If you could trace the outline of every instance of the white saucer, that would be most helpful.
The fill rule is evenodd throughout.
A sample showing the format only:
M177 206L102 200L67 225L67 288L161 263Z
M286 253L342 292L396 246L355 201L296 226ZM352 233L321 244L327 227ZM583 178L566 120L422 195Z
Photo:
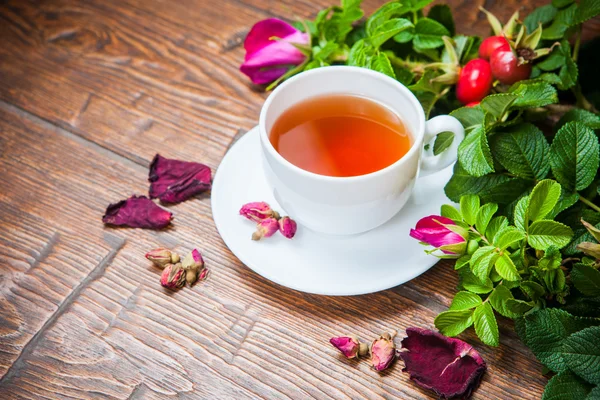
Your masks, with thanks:
M452 174L452 167L418 180L411 198L402 210L391 220L374 230L361 234L349 236L332 236L314 232L300 225L295 237L290 240L277 233L273 236L257 242L250 239L256 225L238 214L242 204L254 201L265 201L285 215L284 211L275 200L273 193L264 176L258 129L256 126L237 141L224 157L216 173L212 188L212 212L216 226L226 245L242 262L257 273L276 283L303 292L326 295L357 295L381 291L404 283L423 273L434 265L439 259L424 253L424 247L409 236L409 231L423 215L439 214L441 204L451 203L442 190Z

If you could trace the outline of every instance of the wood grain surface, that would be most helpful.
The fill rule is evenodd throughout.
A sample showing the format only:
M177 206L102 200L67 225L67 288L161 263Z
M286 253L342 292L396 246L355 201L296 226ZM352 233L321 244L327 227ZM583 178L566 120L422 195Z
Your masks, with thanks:
M244 53L241 44L252 23L268 17L310 18L331 0L109 0L12 0L0 2L0 308L0 398L68 398L331 399L428 399L434 397L411 383L399 364L380 375L363 363L344 359L327 342L336 333L355 333L366 339L393 328L401 332L409 326L433 328L433 318L450 304L457 281L451 265L443 262L409 283L381 293L356 297L328 297L304 294L273 284L249 270L225 247L213 224L208 194L169 208L175 215L173 227L161 232L103 227L100 219L107 205L135 193L147 193L147 167L154 154L203 162L215 170L232 140L255 125L265 94L252 87L238 69ZM546 380L532 354L519 343L509 320L501 320L501 346L495 349L482 346L470 331L460 336L480 350L489 367L475 399L539 399ZM212 274L206 282L173 293L158 285L159 272L142 257L146 251L162 245L183 252L200 247ZM460 32L487 34L487 22L477 7L482 4L505 20L517 7L525 12L546 1L448 1L456 12ZM365 1L365 9L371 13L382 1Z

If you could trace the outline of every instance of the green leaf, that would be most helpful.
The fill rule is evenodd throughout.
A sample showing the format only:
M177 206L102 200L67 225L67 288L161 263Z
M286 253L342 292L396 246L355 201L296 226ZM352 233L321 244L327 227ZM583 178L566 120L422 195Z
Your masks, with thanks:
M558 248L554 246L549 246L545 251L545 253L538 263L538 267L544 270L552 270L556 269L560 266L562 261L562 257Z
M527 209L527 216L530 221L536 221L542 219L551 212L559 200L561 193L561 185L551 179L547 179L539 182L534 188L529 198L529 205Z
M582 123L595 130L600 129L600 116L588 111L581 109L577 108L573 108L563 115L554 128L557 130L561 128L564 125L569 122L578 122Z
M489 277L490 272L494 264L499 256L497 252L492 251L487 254L481 258L476 261L470 261L470 267L473 273L481 282L485 282Z
M499 342L499 335L498 326L491 306L488 302L477 307L473 315L473 319L477 336L486 344L492 346L498 346Z
M434 323L436 327L443 335L453 337L451 336L456 336L462 332L473 324L473 320L472 316L473 312L472 310L464 310L458 311L452 310L450 311L442 312L435 318Z
M449 32L452 37L455 33L455 26L451 10L449 6L445 4L437 4L432 7L429 12L427 16L428 18L436 21L443 25Z
M466 195L461 197L460 202L460 211L462 215L464 220L470 225L475 225L477 218L477 214L480 208L480 200L478 196L474 195Z
M393 78L395 78L394 71L388 58L385 53L380 52L380 53L370 59L370 63L369 68L376 71L380 72Z
M415 26L415 35L413 41L415 47L423 50L432 49L443 46L442 36L450 36L450 32L441 23L429 18L420 18Z
M441 215L445 217L449 218L455 221L462 221L463 219L461 214L455 207L451 205L446 204L441 206Z
M486 175L482 177L474 177L462 168L461 163L456 163L454 169L454 173L445 188L445 192L449 199L453 201L458 202L461 196L465 194L476 194L480 196L483 202L494 202L500 204L507 204L513 201L517 198L525 191L532 186L532 182L524 179L510 177L502 173Z
M478 263L484 258L495 250L494 246L484 246L480 247L473 253L471 257L470 264L472 266ZM480 281L483 282L485 278Z
M569 193L561 190L561 196L559 200L554 208L547 216L548 219L554 219L558 214L574 205L579 199L579 193Z
M516 95L508 93L504 93L500 94L494 94L487 96L481 101L480 105L483 110L487 113L493 115L497 119L501 117L511 106L517 99Z
M600 296L600 271L584 264L579 263L575 264L571 272L571 279L577 290L587 296Z
M493 308L500 314L511 319L518 318L520 315L512 312L506 308L506 304L507 300L514 298L510 290L503 285L499 284L489 296L489 301Z
M594 384L600 384L600 326L594 326L582 330L571 335L563 342L562 356L568 368L572 370L573 372L587 381ZM476 327L477 323L475 319Z
M545 28L542 33L542 39L548 39L553 40L558 39L562 39L564 34L568 28L575 20L578 8L577 4L573 4L566 8L562 9L557 12L551 25Z
M599 14L600 14L600 0L581 0L579 7L572 21L571 22L571 26L579 24L588 20Z
M575 0L552 0L552 5L557 8L559 9L567 6L575 2L573 1Z
M393 37L394 41L398 42L399 43L407 43L414 39L414 28L410 28L399 33Z
M478 177L494 172L493 161L485 130L481 127L479 127L470 132L460 144L458 150L458 158L461 165L467 173L473 176Z
M508 225L508 221L506 217L502 216L499 216L492 219L489 224L485 234L486 237L493 242L496 238L497 233L504 230Z
M460 121L464 128L467 133L471 130L482 125L484 118L484 114L481 107L461 107L451 112L450 115L456 118Z
M493 216L498 210L498 205L494 203L489 203L482 206L479 210L477 214L476 221L476 228L480 233L485 234L487 228Z
M532 309L534 305L530 303L522 300L514 299L508 299L506 303L506 308L512 313L521 316Z
M430 113L438 98L436 94L428 91L412 91L419 101L425 112L425 117L428 118Z
M511 259L507 253L504 253L496 260L495 265L496 272L504 279L512 281L516 281L521 279L520 275L518 272L516 267Z
M558 10L553 6L549 4L544 6L535 8L532 12L528 14L524 21L526 27L528 32L533 32L537 28L540 23L545 24L553 20Z
M516 88L510 91L517 97L511 107L519 109L522 108L541 107L559 102L556 89L550 84L546 82L533 82L531 83L519 83L515 84Z
M592 386L580 378L572 372L568 370L565 370L557 375L553 376L549 381L545 388L542 398L542 400L573 400L577 399L588 400L598 400L599 397L591 397ZM596 386L595 390L599 388Z
M544 71L552 71L561 67L565 62L565 57L560 47L555 47L551 53L546 57L538 63L537 62L536 66Z
M519 242L525 238L526 234L518 228L512 227L506 227L495 236L493 242L497 247L503 250ZM516 280L514 279L508 279L511 280Z
M459 270L460 282L460 286L465 289L471 292L481 294L490 293L493 289L493 282L488 278L484 281L479 280L469 269L463 268Z
M598 139L593 130L588 127L584 124L579 122L569 122L562 127L557 133L550 148L550 162L553 173L562 186L569 191L575 190L579 191L588 187L593 181L598 169L600 161L599 156L599 148Z
M433 148L433 154L438 155L447 149L452 143L454 139L454 133L449 131L445 131L438 134L435 140Z
M517 203L515 207L514 214L514 223L516 227L523 231L527 231L528 225L527 209L529 205L529 196L523 196Z
M369 64L369 59L371 55L369 50L368 50L364 40L358 40L352 47L349 53L348 58L348 65L362 67L367 67Z
M536 302L540 298L546 294L544 287L536 282L532 281L523 281L520 286L521 290L531 299Z
M384 23L390 19L395 16L400 16L410 11L410 7L400 3L396 2L390 2L385 4L374 12L368 19L366 25L366 30L368 35L372 36L376 29Z
M476 294L469 292L463 291L459 291L454 297L451 304L449 309L455 311L469 310L478 306L482 303L481 297Z
M563 55L564 63L561 67L559 75L561 82L557 87L562 90L566 90L572 87L577 83L578 73L578 68L576 64L571 57L571 49L568 41L564 39L561 43L560 50Z
M526 179L537 180L543 179L548 173L550 169L549 158L549 151L550 147L542 131L532 124L527 123L523 123L511 127L496 134L492 143L492 151L497 161L513 175Z
M441 74L433 69L429 69L425 71L425 72L417 82L408 88L412 91L424 91L433 93L437 95L441 90L443 85L438 82L432 80Z
M570 335L583 329L600 324L599 320L588 318L574 317L565 311L555 308L548 308L530 314L525 317L526 321L526 328L527 344L538 360L553 371L558 372L564 371L567 367L562 355L562 349L563 341Z
M469 264L471 256L467 254L460 257L456 260L455 266L455 270L458 270Z
M409 28L413 27L413 25L409 20L402 18L393 18L385 22L373 29L373 33L369 34L369 39L374 48L378 48L384 43L391 38L397 34Z
M537 250L544 250L553 245L559 248L566 246L570 241L573 236L573 232L571 228L559 222L548 220L540 220L532 223L529 229L528 238L528 242L530 246Z

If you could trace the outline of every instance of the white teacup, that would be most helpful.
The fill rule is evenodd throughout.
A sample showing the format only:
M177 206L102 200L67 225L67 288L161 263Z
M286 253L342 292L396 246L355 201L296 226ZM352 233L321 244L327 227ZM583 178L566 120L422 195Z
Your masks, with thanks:
M418 175L424 176L439 171L456 161L458 146L464 137L464 129L458 120L450 116L438 116L426 121L423 109L416 97L401 83L381 73L363 68L347 66L329 66L315 69L300 73L281 84L273 91L264 104L260 113L259 126L265 173L274 192L274 196L286 213L305 227L318 232L341 235L361 233L374 228L388 221L403 207L409 198ZM410 133L412 145L408 152L392 165L378 171L364 175L351 177L335 177L320 175L301 169L288 161L276 151L269 139L269 135L274 123L282 113L295 104L315 96L332 94L345 94L362 96L386 105L400 116ZM455 135L451 146L438 156L434 156L431 150L424 152L424 143L431 143L437 134L444 131L451 131Z

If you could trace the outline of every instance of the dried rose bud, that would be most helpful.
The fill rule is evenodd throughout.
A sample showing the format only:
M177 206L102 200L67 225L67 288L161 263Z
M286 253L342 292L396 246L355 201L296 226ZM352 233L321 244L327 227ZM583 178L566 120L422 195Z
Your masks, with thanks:
M189 269L202 269L204 266L204 261L202 256L200 252L196 249L194 249L184 257L182 261L182 265L184 269L188 270Z
M257 227L257 231L252 234L252 240L256 241L260 240L264 237L269 237L279 230L279 225L277 219L273 218L267 218L259 223Z
M388 333L384 333L377 339L372 342L370 350L371 356L371 365L378 371L382 371L388 368L392 364L396 357L396 347L393 341L393 336Z
M206 279L208 276L210 272L209 269L205 268L200 272L200 273L197 279L198 281L202 281Z
M258 223L265 219L272 218L279 219L280 217L276 211L272 210L270 206L265 202L252 202L246 204L242 206L239 213L243 216L250 220Z
M368 352L368 347L365 343L360 343L357 337L353 336L341 336L339 337L334 337L330 339L330 343L335 347L342 352L342 354L348 358L354 358L358 356L365 356Z
M185 285L186 279L185 271L182 267L180 262L176 264L170 264L166 265L162 273L160 281L161 285L166 288L172 289L176 289L180 288Z
M169 250L165 248L157 248L145 254L146 258L151 261L157 266L164 268L168 264L180 262L179 261L180 258L178 254L174 253Z
M297 225L295 221L289 217L287 216L283 216L279 221L279 230L283 236L289 239L293 238L295 234L297 229Z
M198 275L199 269L195 268L193 269L189 269L185 270L185 278L188 284L191 286L198 280Z

